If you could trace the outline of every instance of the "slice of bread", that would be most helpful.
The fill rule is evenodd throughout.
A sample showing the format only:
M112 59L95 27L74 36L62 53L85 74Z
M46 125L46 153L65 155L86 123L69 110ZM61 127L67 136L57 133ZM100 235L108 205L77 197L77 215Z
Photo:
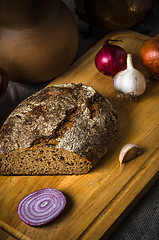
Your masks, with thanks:
M116 136L117 130L117 115L111 103L105 98L91 87L78 83L70 83L57 85L43 89L29 97L16 107L4 123L0 131L0 175L41 175L64 174L80 174L87 173L111 147Z

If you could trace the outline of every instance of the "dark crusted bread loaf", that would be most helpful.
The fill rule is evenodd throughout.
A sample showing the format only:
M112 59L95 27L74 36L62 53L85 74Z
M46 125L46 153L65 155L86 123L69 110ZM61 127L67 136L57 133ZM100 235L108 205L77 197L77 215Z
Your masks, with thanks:
M91 87L81 84L75 84L71 83L52 86L44 89L34 94L25 100L12 112L3 125L0 131L0 175L34 175L69 174L80 174L87 173L111 147L117 131L117 115L111 103L105 98Z

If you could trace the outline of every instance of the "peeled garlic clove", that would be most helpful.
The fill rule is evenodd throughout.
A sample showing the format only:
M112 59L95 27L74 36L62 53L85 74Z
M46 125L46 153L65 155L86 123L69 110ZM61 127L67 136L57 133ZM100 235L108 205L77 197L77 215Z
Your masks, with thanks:
M134 68L132 62L132 58L131 54L127 54L127 69L124 70L117 73L114 78L113 81L114 87L118 92L123 93L127 98L129 94L132 97L136 97L141 95L145 92L146 88L146 80L144 76L141 72Z
M132 143L129 143L125 145L121 150L119 156L119 160L120 164L127 162L139 156L141 152L138 146Z

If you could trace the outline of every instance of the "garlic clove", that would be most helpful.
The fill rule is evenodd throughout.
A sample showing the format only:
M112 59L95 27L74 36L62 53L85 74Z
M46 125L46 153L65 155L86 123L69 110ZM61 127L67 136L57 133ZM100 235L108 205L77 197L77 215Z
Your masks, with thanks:
M121 150L119 156L119 160L120 164L127 162L139 156L141 152L139 148L136 144L130 143L129 143L125 145L124 146Z
M114 78L113 81L114 88L120 93L124 94L127 99L129 95L131 99L131 97L136 97L141 95L145 92L146 88L146 80L143 74L139 71L133 67L132 59L132 55L131 54L127 54L127 69L124 70L117 73Z

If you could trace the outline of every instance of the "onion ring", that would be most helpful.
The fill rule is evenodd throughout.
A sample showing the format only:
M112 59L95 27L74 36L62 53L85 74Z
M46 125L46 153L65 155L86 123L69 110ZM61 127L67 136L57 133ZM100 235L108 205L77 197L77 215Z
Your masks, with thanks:
M64 209L66 205L66 199L63 193L60 191L56 189L50 188L46 188L34 192L28 195L20 201L17 212L18 212L19 217L22 221L31 226L39 226L47 224L51 222L56 218L59 216L59 215Z

